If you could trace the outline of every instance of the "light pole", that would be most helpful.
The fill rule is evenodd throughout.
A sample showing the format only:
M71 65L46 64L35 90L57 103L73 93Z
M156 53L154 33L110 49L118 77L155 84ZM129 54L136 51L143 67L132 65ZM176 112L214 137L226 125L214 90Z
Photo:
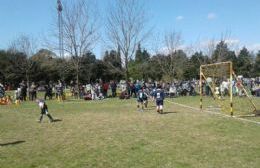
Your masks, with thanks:
M64 56L63 40L63 24L62 13L62 9L63 11L61 0L57 0L57 4L58 20L59 36L59 50L60 58L63 58Z

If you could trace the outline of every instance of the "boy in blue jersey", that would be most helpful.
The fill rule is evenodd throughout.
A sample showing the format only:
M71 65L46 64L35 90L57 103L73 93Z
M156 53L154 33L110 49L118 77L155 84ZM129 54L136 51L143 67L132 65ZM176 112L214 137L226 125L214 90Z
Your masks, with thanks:
M143 87L142 89L139 90L137 94L137 101L138 103L137 108L139 109L141 105L141 110L139 111L143 111L144 107L144 104L146 108L147 107L148 99L148 95L145 91Z
M161 85L158 85L157 88L154 93L154 98L156 102L156 108L158 113L162 114L163 112L163 103L165 96L165 94L161 87Z

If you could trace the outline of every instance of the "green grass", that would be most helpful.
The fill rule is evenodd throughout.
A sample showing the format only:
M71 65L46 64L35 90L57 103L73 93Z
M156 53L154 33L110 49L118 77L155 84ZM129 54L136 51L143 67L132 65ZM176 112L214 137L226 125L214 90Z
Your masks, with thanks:
M260 164L260 126L253 123L245 122L230 118L224 118L220 116L191 110L166 102L164 111L168 113L163 115L156 114L154 104L150 103L148 109L141 113L136 110L136 103L134 99L128 100L109 99L102 101L68 101L61 103L54 101L48 101L49 110L53 117L62 121L49 124L46 116L41 124L36 122L39 116L39 110L36 104L32 102L26 102L19 106L0 106L0 168L31 168L35 167L40 168L62 168L66 167L70 168L93 167L108 168L112 167L123 168L155 168L160 167L164 168L183 167L236 167L234 168L243 167L257 168ZM170 101L192 104L198 97L188 97L186 98L177 98ZM14 144L7 144L18 141L23 141L25 142Z
M260 117L256 117L252 116L254 110L253 106L247 97L233 97L233 111L235 116L240 116L241 118L245 118L249 120L259 121L260 123ZM202 100L203 109L204 109L217 112L223 114L230 115L230 101L227 97L222 100L215 100L211 97L203 96L203 102ZM174 102L197 108L199 108L200 96L185 96L187 97L182 97L174 98L173 101ZM253 97L252 100L258 111L260 110L260 98L258 97ZM221 106L219 105L224 105L225 109L220 108Z

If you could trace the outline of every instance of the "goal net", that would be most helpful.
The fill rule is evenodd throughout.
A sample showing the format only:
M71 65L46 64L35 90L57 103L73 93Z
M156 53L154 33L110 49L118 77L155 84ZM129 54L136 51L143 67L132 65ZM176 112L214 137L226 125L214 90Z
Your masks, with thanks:
M212 111L227 113L227 114L239 116L256 115L257 112L256 107L256 99L253 98L249 89L245 83L242 78L236 76L235 72L233 71L232 62L220 62L222 63L209 64L205 65L201 65L200 70L200 108Z

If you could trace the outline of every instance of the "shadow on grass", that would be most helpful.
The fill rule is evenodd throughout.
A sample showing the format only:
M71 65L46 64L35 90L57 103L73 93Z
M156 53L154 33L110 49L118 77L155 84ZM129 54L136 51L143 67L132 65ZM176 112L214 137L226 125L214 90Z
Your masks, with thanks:
M0 143L0 146L4 146L15 145L20 144L25 142L27 141L13 141L15 142L2 143Z
M61 122L63 120L59 119L54 119L53 122Z
M260 116L260 115L257 115L254 114L250 115L240 115L237 117L242 118L259 118Z
M256 118L260 117L260 110L255 111L253 114L251 114L239 115L236 117L243 118Z
M156 109L154 108L143 108L146 110L152 110L156 111Z
M163 112L162 114L164 115L178 113L176 112Z

